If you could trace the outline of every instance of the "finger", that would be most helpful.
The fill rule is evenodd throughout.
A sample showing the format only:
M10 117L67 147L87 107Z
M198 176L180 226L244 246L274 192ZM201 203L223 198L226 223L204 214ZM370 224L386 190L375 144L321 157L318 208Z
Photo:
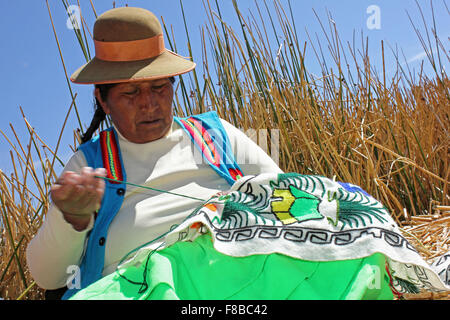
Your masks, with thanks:
M107 176L107 170L104 168L96 168L94 172L96 176L105 177Z
M101 206L101 202L104 194L105 188L105 181L101 178L107 176L107 172L106 169L102 168L96 168L93 173L94 178L95 200L95 210L99 210Z
M69 173L64 176L64 186L71 186L71 188L68 188L67 192L67 200L74 202L78 201L83 196L85 192L85 188L83 186L83 178L81 175L74 172L67 172Z
M84 190L90 194L94 194L95 192L95 186L96 182L94 176L94 170L90 167L84 167L81 171L81 175L82 181L81 185L87 190Z
M68 172L63 172L61 176L57 179L55 183L51 185L50 194L53 201L55 202L59 200L62 200L66 198L66 194L65 194L67 190L63 188L66 182L66 179L67 175L70 175L71 171L66 171Z
M94 190L96 201L97 202L98 202L97 206L99 209L101 201L103 197L105 189L105 183L104 179L100 178L106 176L106 170L102 168L98 168L93 172L94 182Z
M95 192L90 192L84 185L79 184L75 185L67 185L67 188L72 188L67 194L65 199L56 203L59 208L63 211L69 213L83 215L83 214L92 213L95 209L96 201Z
M67 172L63 172L60 177L59 177L55 183L56 184L62 185L66 183L67 182L67 178L76 173L72 171L65 171Z
M65 201L72 204L73 205L75 205L84 197L85 193L85 188L82 186L78 184L74 185L67 185L68 191L67 190Z
M101 201L104 191L104 180L95 177L98 173L99 177L105 175L106 171L102 168L94 170L90 167L82 168L81 175L83 179L83 184L84 190L80 190L80 192L83 192L83 196L80 200L80 203L86 208L92 209L93 211L99 208L99 204Z
M71 195L74 191L75 190L75 186L71 184L66 184L62 185L58 184L54 184L51 188L51 196L53 201L56 202L63 201L69 199Z
M104 179L100 178L95 178L95 188L97 193L101 193L100 194L102 197L105 187L105 183ZM106 170L103 168L97 168L94 172L94 176L103 177L107 176L106 175Z
M73 172L69 171L64 174L63 179L64 184L66 184L77 185L82 183L82 178L80 174Z
M89 190L86 190L86 188L83 188L84 190L83 196L79 198L77 202L80 209L81 209L85 212L93 212L95 209L97 201L96 193Z
M75 191L75 186L71 185L66 185L64 186L57 186L54 190L51 195L53 203L63 212L73 213L77 212L79 208L78 206L78 202L73 200L74 196L73 195Z

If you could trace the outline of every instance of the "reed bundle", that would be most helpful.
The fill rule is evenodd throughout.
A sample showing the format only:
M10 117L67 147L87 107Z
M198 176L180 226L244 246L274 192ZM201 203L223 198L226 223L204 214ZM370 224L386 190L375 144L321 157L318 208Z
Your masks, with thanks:
M410 217L410 221L402 226L401 230L410 243L418 250L427 262L431 264L435 258L444 254L450 251L450 206L442 206L436 205L433 209L433 214ZM450 300L450 292L437 293L429 292L421 292L420 294L414 295L406 295L406 299L425 299L434 300L441 299Z

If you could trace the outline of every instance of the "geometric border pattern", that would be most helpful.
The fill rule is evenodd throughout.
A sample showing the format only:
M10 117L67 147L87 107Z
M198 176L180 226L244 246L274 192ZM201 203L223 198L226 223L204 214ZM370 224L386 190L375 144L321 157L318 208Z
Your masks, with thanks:
M398 234L388 230L376 227L370 227L337 232L319 229L300 227L274 226L257 226L229 229L220 229L215 227L207 215L205 217L208 221L210 226L215 230L216 240L225 242L240 241L247 241L255 238L268 239L277 239L282 238L289 241L310 243L318 245L332 244L342 246L351 244L363 236L370 236L374 238L378 238L383 240L392 247L404 247L417 253L417 251L405 238Z

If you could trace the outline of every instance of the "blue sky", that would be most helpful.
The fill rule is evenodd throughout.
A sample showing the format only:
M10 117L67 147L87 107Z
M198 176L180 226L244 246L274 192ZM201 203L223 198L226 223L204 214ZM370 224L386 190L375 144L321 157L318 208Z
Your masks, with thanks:
M54 148L71 100L63 68L54 36L45 0L17 0L13 1L0 1L0 10L3 14L0 20L1 39L0 80L0 99L2 115L0 119L0 129L13 139L9 124L13 125L20 137L29 137L19 109L21 105L28 120L37 132L50 147ZM431 72L422 48L405 11L410 14L415 24L424 31L416 1L411 0L380 1L372 0L319 0L313 1L291 0L295 22L302 43L309 40L305 37L305 27L311 35L315 33L321 34L320 26L312 9L316 11L323 22L327 25L326 9L330 12L338 28L340 38L344 41L351 41L355 30L359 42L361 32L369 38L371 63L380 66L381 60L380 42L384 39L388 71L394 69L394 61L388 46L401 48L411 68L419 68L421 61L425 59L426 72ZM48 0L68 75L85 62L84 58L73 31L66 27L67 14L60 0ZM157 17L163 16L167 26L173 25L178 53L187 56L186 41L179 0L129 0L116 2L116 7L125 5L143 7L155 13ZM199 27L206 19L201 0L183 0L195 59L201 63ZM93 113L92 96L93 86L71 84L73 92L77 94L77 104L83 124L87 125L90 121ZM438 33L448 52L448 37L450 33L449 17L444 1L433 1ZM65 162L72 152L68 146L73 142L73 132L78 122L73 112L69 118L58 154ZM12 170L9 152L11 148L6 140L0 134L0 169L7 173ZM231 0L219 0L224 21L236 27L236 19ZM376 5L380 10L380 29L369 29L367 23L371 15L367 10L372 5ZM89 0L79 0L83 15L91 31L95 18L91 9ZM246 0L238 0L239 7L245 17L251 12L255 13L254 1ZM98 14L112 8L112 0L92 0ZM432 21L429 1L420 1L423 11L430 26ZM313 53L309 50L307 57L313 58ZM287 11L287 1L283 0L284 7ZM73 0L69 0L69 4L78 4ZM263 7L263 1L257 0L259 4ZM266 0L270 6L272 0ZM23 139L24 145L29 142Z

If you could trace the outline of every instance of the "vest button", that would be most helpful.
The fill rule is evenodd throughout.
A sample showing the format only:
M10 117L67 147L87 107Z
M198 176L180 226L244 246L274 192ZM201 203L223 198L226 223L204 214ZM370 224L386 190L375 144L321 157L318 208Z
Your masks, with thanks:
M99 245L102 246L104 245L106 240L104 239L106 238L102 237L99 239Z
M118 188L120 189L116 189L118 190L116 191L119 196L121 196L125 194L125 189L123 188Z

